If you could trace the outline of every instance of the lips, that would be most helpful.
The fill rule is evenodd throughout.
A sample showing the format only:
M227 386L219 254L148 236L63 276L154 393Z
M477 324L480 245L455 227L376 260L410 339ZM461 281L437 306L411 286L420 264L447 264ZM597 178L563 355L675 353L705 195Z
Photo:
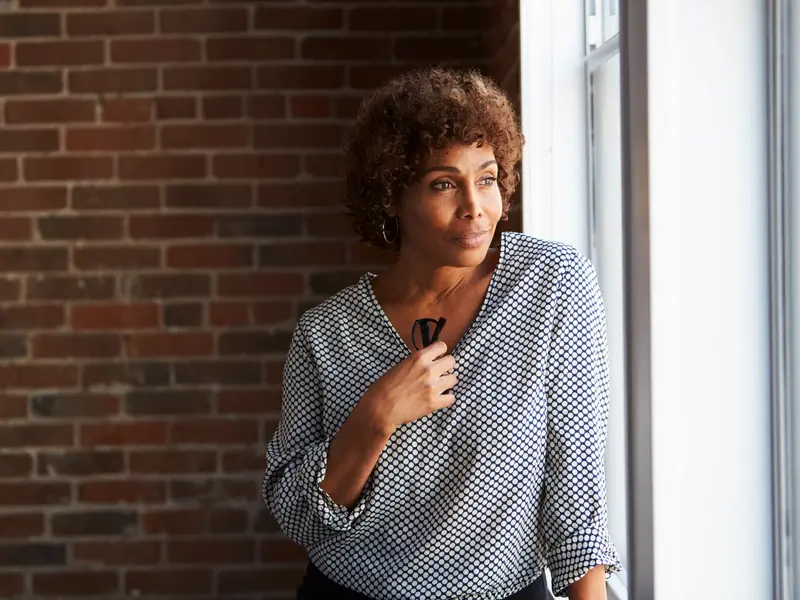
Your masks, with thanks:
M475 248L484 244L489 236L489 230L471 232L461 237L455 238L454 241L464 247L471 248Z

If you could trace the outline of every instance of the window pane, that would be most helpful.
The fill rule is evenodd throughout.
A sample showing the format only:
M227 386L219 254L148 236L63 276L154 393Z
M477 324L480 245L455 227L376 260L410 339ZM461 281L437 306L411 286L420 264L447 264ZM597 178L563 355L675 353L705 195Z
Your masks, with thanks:
M586 0L586 8L585 12L586 16L585 25L587 53L599 47L619 33L619 0Z
M610 529L613 540L619 550L623 564L627 564L626 531L625 372L624 350L623 241L622 223L620 85L620 57L618 52L600 66L591 76L592 106L591 114L593 166L592 184L593 198L593 253L606 308L609 343L611 402L606 460Z

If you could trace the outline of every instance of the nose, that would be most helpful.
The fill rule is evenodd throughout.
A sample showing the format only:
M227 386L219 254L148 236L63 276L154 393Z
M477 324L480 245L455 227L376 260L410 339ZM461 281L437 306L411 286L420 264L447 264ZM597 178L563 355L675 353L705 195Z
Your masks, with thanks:
M477 184L469 184L461 188L460 216L463 218L469 218L476 219L483 216L483 210L480 201L481 196Z

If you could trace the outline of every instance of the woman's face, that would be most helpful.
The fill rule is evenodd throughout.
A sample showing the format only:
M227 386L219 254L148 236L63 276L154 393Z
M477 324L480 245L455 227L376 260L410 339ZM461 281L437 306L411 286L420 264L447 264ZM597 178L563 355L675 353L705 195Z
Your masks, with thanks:
M484 260L503 209L501 193L497 184L498 168L492 148L488 146L457 144L434 154L421 168L418 181L403 192L397 207L402 242L401 253L408 252L433 260L443 265L458 267L476 266Z

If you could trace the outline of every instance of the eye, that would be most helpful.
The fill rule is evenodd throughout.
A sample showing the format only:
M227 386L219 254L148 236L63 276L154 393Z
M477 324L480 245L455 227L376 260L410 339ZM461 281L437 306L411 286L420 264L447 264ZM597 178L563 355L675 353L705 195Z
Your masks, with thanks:
M491 175L489 176L483 177L480 181L482 185L486 185L489 186L493 185L496 181L497 177Z
M455 187L451 182L447 181L440 181L432 184L431 187L436 190L441 191L445 191L451 189Z

